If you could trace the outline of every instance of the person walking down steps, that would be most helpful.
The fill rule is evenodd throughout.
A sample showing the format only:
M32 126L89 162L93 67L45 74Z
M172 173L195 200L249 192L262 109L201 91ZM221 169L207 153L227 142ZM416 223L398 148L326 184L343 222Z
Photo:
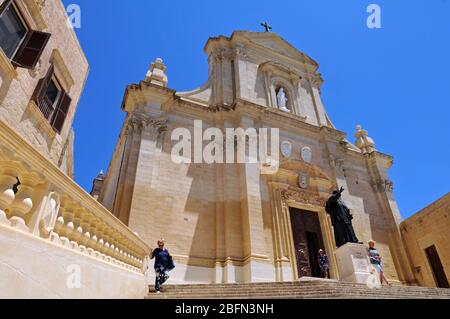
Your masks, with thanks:
M161 287L169 278L168 272L174 269L175 267L173 259L168 250L164 248L164 240L158 240L157 244L159 248L155 248L152 253L151 260L155 258L155 262L154 267L156 275L155 282L155 289L156 293L161 293Z

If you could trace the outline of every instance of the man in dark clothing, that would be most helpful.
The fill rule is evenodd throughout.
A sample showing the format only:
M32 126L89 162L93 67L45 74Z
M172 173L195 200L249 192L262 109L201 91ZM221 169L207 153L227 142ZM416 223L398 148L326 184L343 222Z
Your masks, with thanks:
M330 215L331 219L334 229L335 238L337 247L340 247L347 243L357 243L359 242L356 236L352 225L352 221L353 217L350 213L350 210L341 199L341 195L344 190L342 186L339 191L334 191L332 196L329 199L326 204L326 212Z
M155 287L156 293L160 293L161 287L169 278L168 271L172 270L175 267L172 256L169 254L168 250L164 248L164 240L159 240L157 244L158 244L158 248L154 249L152 253L151 259L155 258L155 262L154 266L156 274Z

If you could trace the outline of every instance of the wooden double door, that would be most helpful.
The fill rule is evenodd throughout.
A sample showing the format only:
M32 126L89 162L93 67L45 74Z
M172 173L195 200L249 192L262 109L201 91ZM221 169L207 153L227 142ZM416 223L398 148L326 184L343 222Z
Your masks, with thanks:
M324 249L324 244L318 213L294 208L290 208L290 215L294 244L295 248L298 273L299 278L304 276L313 277L322 277L318 259L318 253L319 249Z

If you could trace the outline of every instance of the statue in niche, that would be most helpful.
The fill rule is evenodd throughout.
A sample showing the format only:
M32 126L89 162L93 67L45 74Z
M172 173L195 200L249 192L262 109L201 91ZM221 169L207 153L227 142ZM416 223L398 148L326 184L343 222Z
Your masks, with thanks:
M286 112L290 112L290 111L287 107L287 101L288 101L284 88L281 87L278 92L277 97L278 106L280 110Z

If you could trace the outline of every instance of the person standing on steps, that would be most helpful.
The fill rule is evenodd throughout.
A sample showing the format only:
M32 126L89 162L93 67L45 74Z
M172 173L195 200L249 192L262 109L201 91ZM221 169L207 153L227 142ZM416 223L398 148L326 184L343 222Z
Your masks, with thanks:
M320 249L318 253L318 260L322 275L322 278L325 278L330 279L329 268L329 263L328 258L323 249Z
M382 285L384 280L388 286L391 286L384 274L384 271L382 262L382 258L378 251L375 247L376 242L374 240L370 240L368 243L369 246L368 251L368 255L370 259L372 265L375 267L379 274L380 278L380 282Z
M161 287L169 278L168 272L175 268L172 256L170 254L167 249L164 248L164 240L158 240L157 245L159 247L154 249L151 256L151 259L155 258L155 262L154 267L156 275L155 282L155 289L156 293L161 293Z

